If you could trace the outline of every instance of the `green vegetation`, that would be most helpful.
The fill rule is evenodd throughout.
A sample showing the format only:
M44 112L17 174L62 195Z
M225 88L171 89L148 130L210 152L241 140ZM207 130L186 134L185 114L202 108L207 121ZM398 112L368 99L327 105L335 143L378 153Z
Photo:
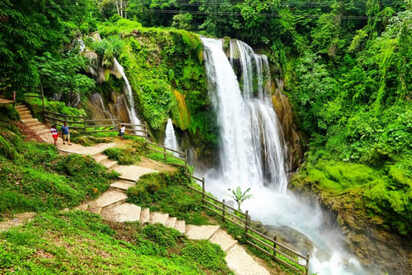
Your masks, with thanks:
M125 157L139 160L140 157L143 156L156 161L162 162L169 165L176 166L180 167L185 165L185 162L181 159L178 158L168 151L166 153L166 160L164 155L163 148L154 144L149 143L146 139L140 137L134 136L127 136L127 135L123 138L131 141L130 142L125 149L120 149L125 155L130 155Z
M29 211L44 211L52 209L61 209L78 205L84 201L95 198L109 187L110 180L116 178L115 173L110 173L102 166L98 164L91 158L78 155L60 155L54 146L33 142L25 142L11 120L6 123L0 121L0 215ZM14 112L10 112L8 116L13 116Z
M43 1L39 3L32 0L19 0L15 1L5 0L0 3L0 58L4 65L0 69L0 88L6 89L7 92L17 91L18 98L25 92L38 92L42 86L46 95L52 95L56 93L62 94L62 98L69 100L77 93L87 93L94 85L94 80L81 73L85 64L85 59L77 55L78 47L73 49L66 47L73 39L82 33L87 33L96 30L96 22L99 16L94 0L84 0L74 3L68 0L60 1Z
M108 148L110 149L106 149L103 153L109 157L109 159L116 161L121 165L129 165L134 164L140 161L140 156L137 155L132 152L130 152L130 150L122 148Z
M19 228L15 228L0 234L0 273L16 272L22 274L30 273L43 274L69 273L84 274L99 274L103 273L120 274L231 274L225 264L223 251L217 246L207 242L188 241L177 231L166 228L161 225L150 225L143 228L136 224L106 224L96 215L79 211L62 214L46 213L37 216L31 223ZM193 253L202 257L195 258Z
M108 69L112 65L112 57L117 57L119 61L125 68L127 75L137 99L139 112L148 123L156 136L160 137L164 130L167 119L171 117L179 129L189 131L190 137L195 146L204 151L209 151L215 148L217 141L217 128L216 119L208 96L201 41L197 35L181 30L172 29L144 28L137 22L125 19L119 19L113 22L106 22L99 25L99 32L105 38L99 42L90 42L89 46L97 52ZM106 79L108 83L107 90L115 90L115 82L109 74Z
M45 98L44 103L45 112L46 111L57 113L68 116L86 116L86 113L84 109L76 108L67 106L64 102L60 101L55 101ZM33 113L36 118L42 118L41 114L43 106L42 104L42 100L37 93L24 93L24 99L25 103L29 106ZM35 97L29 97L31 96L37 96Z
M143 207L147 207L154 211L160 211L183 220L190 224L207 224L208 218L202 214L201 195L190 191L185 185L191 182L187 176L185 171L182 167L179 171L158 173L141 176L135 187L130 188L127 193L129 201Z

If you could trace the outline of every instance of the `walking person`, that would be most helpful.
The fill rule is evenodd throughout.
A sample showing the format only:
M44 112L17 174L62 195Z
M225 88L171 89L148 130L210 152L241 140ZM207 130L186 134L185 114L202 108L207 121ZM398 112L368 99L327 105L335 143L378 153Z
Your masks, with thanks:
M64 124L61 129L62 132L63 144L66 144L67 141L68 145L71 145L70 138L70 131L68 125L67 127L67 122L64 122Z
M58 133L56 125L55 124L53 125L52 126L50 130L54 141L54 144L57 148Z
M126 128L125 125L122 125L119 131L119 135L122 139L125 134L125 132Z

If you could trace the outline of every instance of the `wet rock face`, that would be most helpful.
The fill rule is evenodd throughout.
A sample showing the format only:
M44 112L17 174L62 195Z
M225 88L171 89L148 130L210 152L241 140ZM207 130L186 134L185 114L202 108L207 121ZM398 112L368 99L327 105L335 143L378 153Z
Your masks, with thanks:
M347 246L358 258L368 271L376 270L376 274L397 274L404 275L411 274L412 266L412 243L411 236L407 237L402 237L395 233L389 231L370 219L363 207L354 202L359 201L355 194L348 193L343 196L329 193L318 190L315 185L305 184L304 186L293 181L289 185L289 189L306 195L318 200L323 208L334 215L344 235Z
M301 141L302 139L298 131L293 119L293 113L291 105L287 96L282 93L283 89L283 81L277 78L276 84L272 82L272 100L273 106L275 110L283 130L284 137L288 147L288 161L289 167L291 171L295 171L299 166L303 159L303 151Z
M129 116L127 110L127 101L124 95L114 92L112 92L109 99L103 99L100 94L93 94L89 99L87 103L87 109L89 112L92 119L117 119L123 122L129 122Z

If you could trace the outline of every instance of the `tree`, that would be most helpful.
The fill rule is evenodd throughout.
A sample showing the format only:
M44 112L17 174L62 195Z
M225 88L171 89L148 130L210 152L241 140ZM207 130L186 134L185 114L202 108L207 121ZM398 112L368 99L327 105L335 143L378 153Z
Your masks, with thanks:
M232 196L233 198L236 202L238 206L238 209L240 212L241 208L241 204L248 199L252 197L252 195L251 194L247 194L250 192L251 188L249 188L244 191L243 192L240 186L239 186L232 190L228 189L232 192Z

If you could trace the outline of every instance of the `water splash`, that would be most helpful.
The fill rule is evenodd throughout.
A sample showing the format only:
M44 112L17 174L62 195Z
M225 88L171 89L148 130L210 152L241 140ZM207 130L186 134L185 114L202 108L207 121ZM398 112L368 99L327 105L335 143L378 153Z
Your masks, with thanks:
M178 151L179 149L179 148L176 136L173 125L172 120L169 118L166 125L165 134L164 146L171 149ZM180 156L176 153L174 153L175 156Z

